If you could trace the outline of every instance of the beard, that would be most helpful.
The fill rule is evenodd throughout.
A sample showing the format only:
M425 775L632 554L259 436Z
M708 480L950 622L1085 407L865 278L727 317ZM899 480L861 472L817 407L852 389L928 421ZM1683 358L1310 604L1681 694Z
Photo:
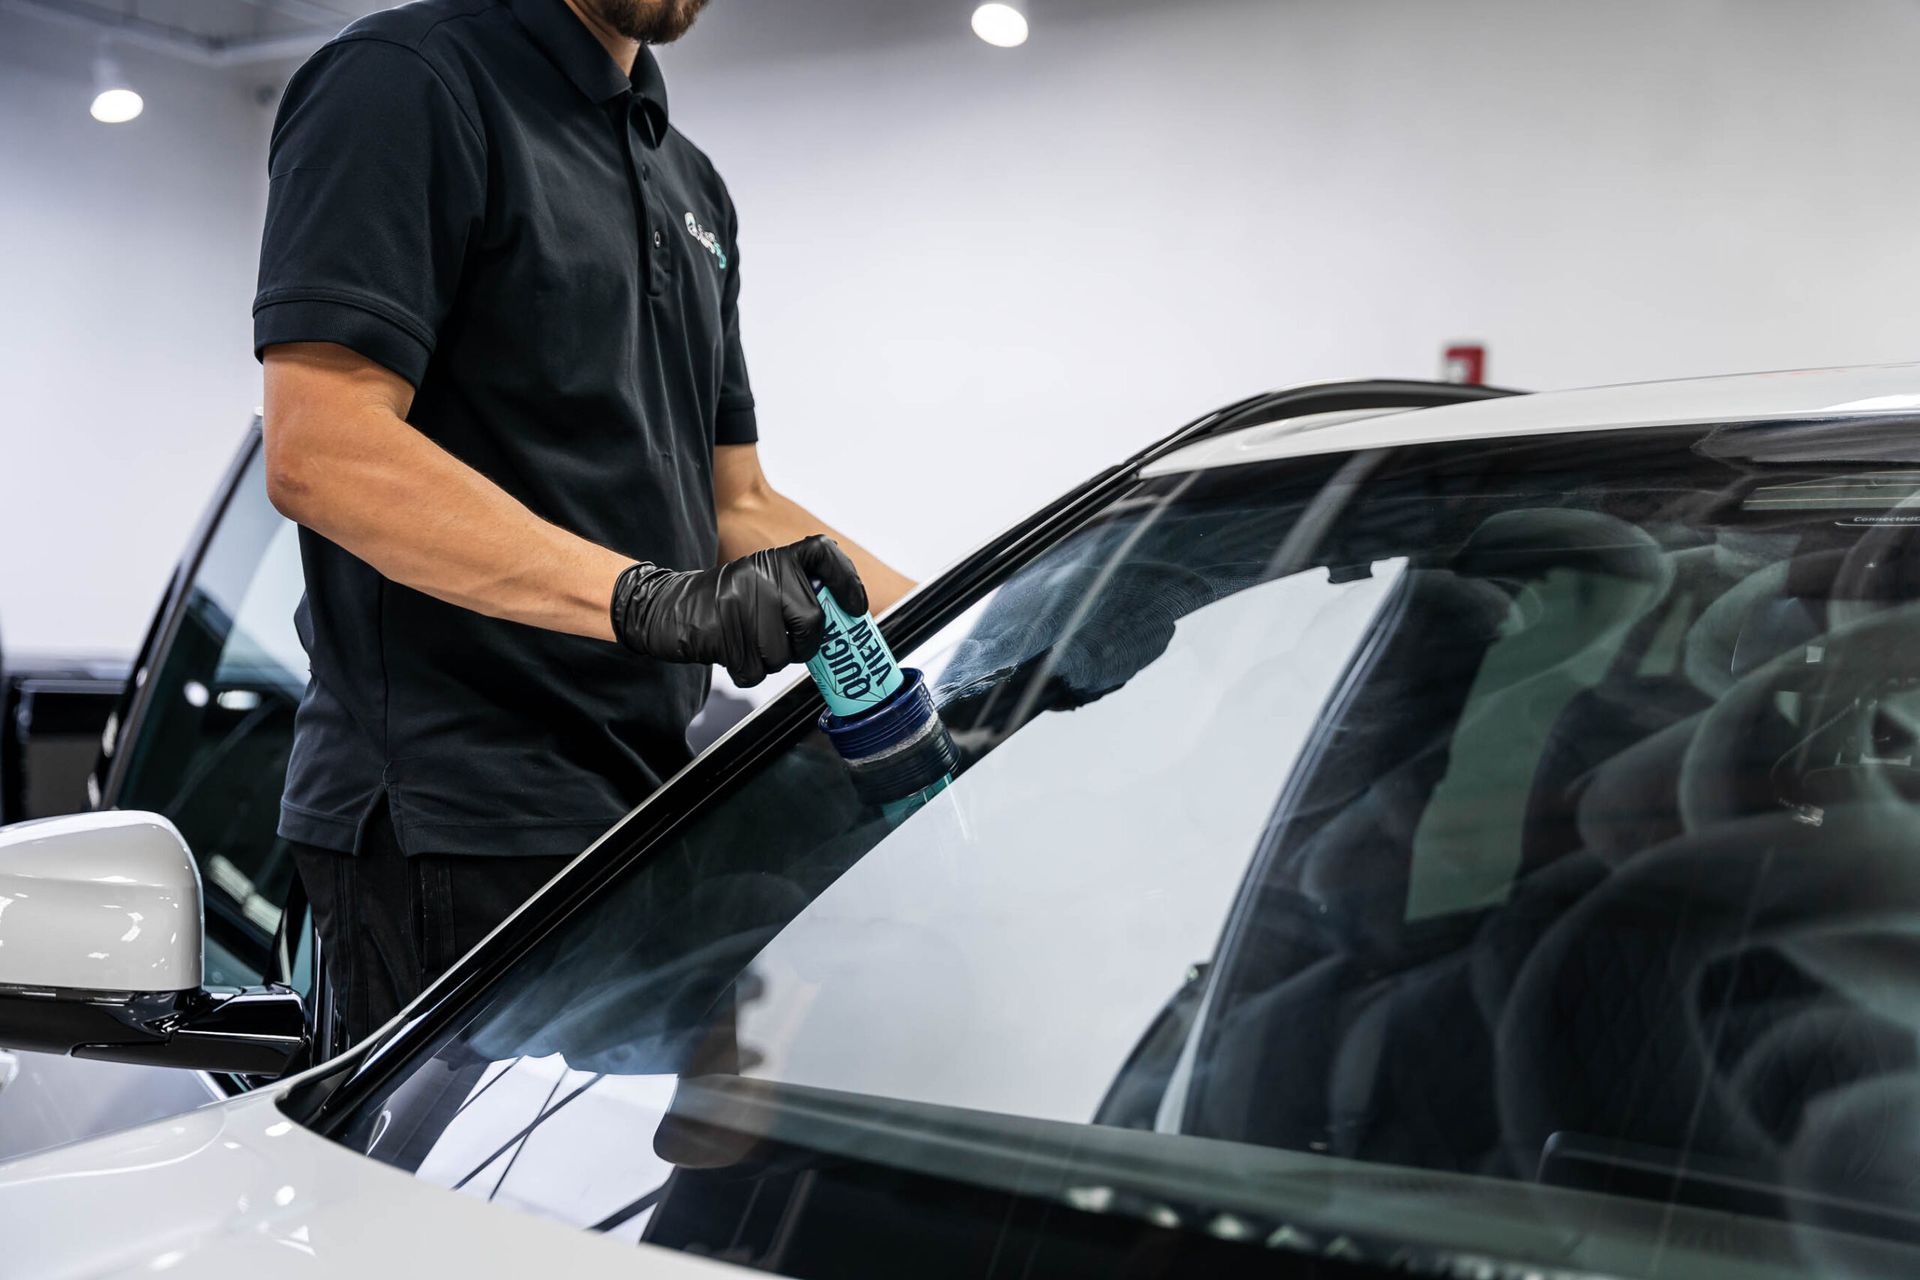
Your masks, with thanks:
M708 0L587 0L588 5L610 26L621 35L648 45L668 44L683 36L693 25Z

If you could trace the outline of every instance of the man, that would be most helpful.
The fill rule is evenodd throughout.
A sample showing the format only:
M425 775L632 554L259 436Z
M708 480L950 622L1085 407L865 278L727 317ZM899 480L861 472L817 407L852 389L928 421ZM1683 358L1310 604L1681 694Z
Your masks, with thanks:
M739 256L734 208L712 164L670 125L666 90L649 47L684 34L705 0L425 0L354 23L293 77L275 125L254 338L264 366L268 493L301 530L307 592L297 619L311 662L279 822L311 899L350 1037L379 1025L688 757L684 731L706 695L709 662L747 686L817 650L822 620L808 580L821 580L851 609L889 606L912 584L769 487L756 456L757 427L738 326Z

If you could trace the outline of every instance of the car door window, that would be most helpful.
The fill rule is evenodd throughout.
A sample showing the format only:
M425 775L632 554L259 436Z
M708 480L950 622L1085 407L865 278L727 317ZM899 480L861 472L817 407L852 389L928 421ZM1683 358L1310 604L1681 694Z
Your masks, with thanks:
M294 880L290 851L275 831L295 712L307 679L306 659L293 624L302 584L296 527L275 512L266 498L263 460L257 451L242 473L187 589L177 626L151 675L145 708L124 746L128 763L117 798L118 806L163 812L179 828L200 864L207 915L206 981L212 985L248 985L269 976L271 943Z
M1920 909L1920 760L1917 477L1851 465L1791 475L1793 502L1684 430L1426 446L1155 477L1004 583L906 660L929 671L962 761L951 784L902 807L863 798L818 732L799 733L540 940L331 1130L344 1144L446 1187L631 1240L712 1254L790 1275L1041 1274L1237 1246L1371 1259L1446 1274L1478 1259L1619 1275L1730 1275L1913 1273L1906 1186L1920 1106L1920 1026L1902 958Z

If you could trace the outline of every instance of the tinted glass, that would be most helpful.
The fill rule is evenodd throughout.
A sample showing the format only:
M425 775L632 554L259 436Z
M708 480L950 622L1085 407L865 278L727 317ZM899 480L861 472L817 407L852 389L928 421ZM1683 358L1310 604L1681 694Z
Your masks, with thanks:
M200 863L206 906L208 939L206 980L210 986L259 983L268 972L270 946L294 872L287 846L275 833L295 710L307 679L307 663L292 620L303 588L296 531L267 501L262 459L256 454L234 492L191 583L177 631L160 660L145 715L134 727L119 807L160 811L177 825Z
M1920 475L1885 466L1771 462L1692 429L1458 444L1224 468L1147 480L906 658L931 674L962 760L953 784L910 807L870 804L816 732L801 735L529 952L343 1126L343 1142L429 1180L585 1227L802 1276L1259 1270L1300 1251L1460 1272L1480 1259L1621 1275L1912 1274L1920 1258L1910 1170L1920 1153L1920 1013L1910 957L1920 898L1916 704L1920 704Z

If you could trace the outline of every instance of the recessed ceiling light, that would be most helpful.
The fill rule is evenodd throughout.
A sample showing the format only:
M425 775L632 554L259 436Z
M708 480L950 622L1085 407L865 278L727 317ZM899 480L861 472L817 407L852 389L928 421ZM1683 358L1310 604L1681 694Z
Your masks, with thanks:
M107 124L118 124L131 121L140 115L144 106L143 98L131 87L116 61L104 47L97 54L94 64L94 85L96 92L89 111L95 120Z
M144 109L143 98L136 92L128 88L114 88L98 92L91 105L90 113L96 121L109 124L125 123L137 118Z
M974 11L971 22L972 28L976 35L989 44L1005 48L1015 47L1025 43L1029 34L1029 24L1026 15L1013 4L995 2L982 4Z

